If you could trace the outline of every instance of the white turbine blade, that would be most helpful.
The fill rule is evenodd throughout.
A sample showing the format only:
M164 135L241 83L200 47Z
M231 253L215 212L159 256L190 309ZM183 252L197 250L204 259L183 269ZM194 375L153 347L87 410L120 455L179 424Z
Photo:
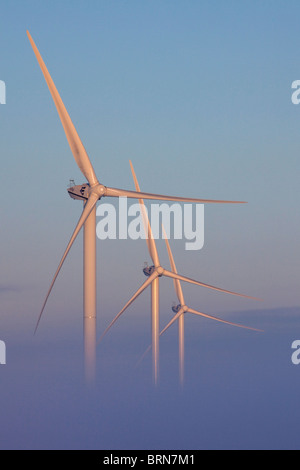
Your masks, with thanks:
M250 330L259 332L263 332L263 330L258 329L238 324L223 320L219 318L209 315L202 313L190 308L188 308L187 312L197 315L213 320L230 325L232 326Z
M151 257L155 267L161 266L160 265L160 263L158 255L155 241L153 235L149 220L145 207L145 205L143 199L139 199L139 202L141 209L146 237L147 244L149 253ZM137 192L141 192L137 178L131 161L129 161L136 189Z
M174 201L178 202L201 203L210 203L231 204L243 204L246 202L240 201L231 201L215 200L201 199L181 197L161 195L157 194L148 193L124 190L115 188L106 187L104 196L117 197L123 197L139 199L141 198L149 200L155 200Z
M152 282L154 279L158 277L158 275L155 271L143 284L132 297L126 304L123 308L116 316L106 329L100 338L98 342L100 342L119 318L125 311L141 294Z
M136 364L136 367L138 367L144 359L149 352L151 351L152 347L152 345L149 345L149 346L145 351Z
M184 314L184 312L183 308L181 308L178 313L174 316L162 331L161 330L160 336L164 334L179 318L180 316Z
M163 275L164 275L173 279L177 279L185 282L197 285L214 290L225 293L237 296L254 300L262 300L250 296L226 290L210 285L203 283L194 280L166 270L164 270Z
M27 30L27 34L32 47L45 79L51 94L60 118L68 141L75 160L79 168L90 184L92 186L98 183L97 178L86 151L80 139L68 113L51 77L43 60L29 32Z
M174 259L171 249L164 226L162 226L164 236L170 262L171 268L174 273L178 273L177 270ZM179 301L181 305L185 305L185 302L181 285L180 281L178 279L174 279L174 285L177 296Z
M92 192L88 200L85 205L84 209L75 229L66 249L60 262L53 279L47 294L36 325L35 332L36 332L38 327L45 307L48 299L53 287L57 277L66 258L80 230L96 204L99 197L97 194Z

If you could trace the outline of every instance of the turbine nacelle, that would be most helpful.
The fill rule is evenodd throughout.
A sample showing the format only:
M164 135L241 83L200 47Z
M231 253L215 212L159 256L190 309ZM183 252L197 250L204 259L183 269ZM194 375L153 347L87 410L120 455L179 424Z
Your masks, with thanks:
M92 191L98 195L98 196L100 200L102 196L105 196L105 186L101 184L97 184L92 187L91 187L89 183L84 183L86 184L72 186L67 189L69 196L73 199L87 201Z
M180 312L180 310L182 310L184 314L185 313L188 311L188 307L185 305L177 304L179 305L173 305L172 310L176 314Z
M145 276L149 277L154 273L156 269L155 266L145 266L145 268L143 268L143 272L145 275Z
M69 194L69 196L73 199L87 201L90 193L90 185L87 183L84 184L80 185L76 185L68 188L67 190Z
M172 307L172 311L176 314L180 311L181 307L181 304L177 304L179 305L173 305Z
M149 277L155 272L157 273L158 277L160 277L164 274L165 270L161 266L157 266L157 267L153 265L154 266L145 266L145 268L143 268L143 272L145 275L145 276Z

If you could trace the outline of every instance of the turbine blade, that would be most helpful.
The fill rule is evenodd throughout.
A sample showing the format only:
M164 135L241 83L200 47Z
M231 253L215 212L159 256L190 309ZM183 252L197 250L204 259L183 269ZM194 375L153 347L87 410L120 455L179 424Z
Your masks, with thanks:
M126 304L123 308L116 316L109 325L104 332L100 338L98 342L100 342L116 322L119 318L125 311L141 294L152 282L154 279L158 277L158 275L155 271L142 285L132 297Z
M149 200L155 200L174 201L179 202L200 203L204 203L237 204L243 204L246 202L238 201L231 201L215 200L201 199L181 197L161 195L156 194L132 191L125 190L114 188L106 187L105 196L114 197L123 197L139 199L141 198Z
M139 199L139 202L141 209L146 237L147 247L148 245L148 250L153 262L155 267L161 266L160 265L159 257L158 255L155 241L153 235L149 220L143 199ZM141 192L137 178L131 161L129 161L130 163L132 173L136 189L137 192Z
M179 318L180 316L184 314L184 310L182 309L180 309L178 313L174 316L162 331L161 330L160 336L164 334Z
M80 139L68 113L52 79L42 58L29 32L27 30L27 34L32 47L45 79L51 94L63 126L67 139L76 162L79 168L90 184L92 186L97 184L98 182L97 178L86 151Z
M261 299L259 299L246 295L222 289L214 286L199 282L181 275L165 270L164 271L163 275L164 275L171 278L180 280L189 283L197 285L204 287L221 292L237 296L254 300L258 300L261 301Z
M138 367L144 359L149 352L151 351L152 347L152 345L149 345L148 347L142 355L136 364L135 368L136 367Z
M258 329L238 324L223 320L219 318L209 315L202 313L190 308L188 308L187 312L197 315L213 320L223 323L233 326L241 328L259 332L263 332L263 330Z
M47 294L36 324L35 333L36 333L44 310L48 299L53 287L57 277L66 258L80 230L96 204L98 200L99 196L95 193L92 192L88 200L85 205L84 209L75 229L66 249L60 262L52 281L49 290Z
M174 259L169 242L167 238L167 235L163 225L162 224L163 234L164 236L169 258L172 271L177 274L177 270ZM181 305L185 305L185 302L181 285L180 281L178 279L174 279L174 285L177 296L179 301Z

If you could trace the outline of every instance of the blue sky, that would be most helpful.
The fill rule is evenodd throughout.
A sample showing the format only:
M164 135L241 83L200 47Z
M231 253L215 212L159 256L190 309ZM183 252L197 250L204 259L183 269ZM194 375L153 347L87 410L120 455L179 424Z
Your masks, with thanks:
M1 140L1 256L0 279L1 310L0 339L10 341L16 360L19 356L15 346L21 333L32 361L41 346L46 362L57 342L62 342L67 329L73 349L81 341L82 289L82 237L74 245L49 301L38 340L31 337L35 322L53 273L81 212L80 203L69 198L66 191L70 177L79 184L84 180L74 161L50 95L26 35L29 30L44 59L91 159L99 180L109 186L134 189L128 161L132 160L143 191L206 198L247 200L247 206L205 206L205 245L199 253L184 251L184 241L170 241L179 271L195 279L265 299L261 304L183 285L186 299L195 308L259 328L267 315L268 337L274 349L280 343L277 355L286 354L287 363L281 367L293 387L296 373L289 373L290 343L297 337L297 309L299 305L299 220L298 201L300 108L291 103L291 83L300 78L300 64L297 52L300 7L298 1L187 1L81 1L3 1L1 7L0 31L1 45L0 79L6 82L8 104L0 106ZM144 280L140 269L148 258L145 241L117 241L97 242L99 334ZM115 333L133 334L137 343L126 359L131 365L147 345L149 330L149 293L145 293L123 318ZM205 327L191 319L192 357L199 356L197 334L206 341L214 327L204 323ZM162 285L161 306L162 324L170 319L170 306L175 297L172 284L166 280ZM220 349L236 336L237 348L244 334L219 326ZM102 351L101 361L107 360L114 341L112 334ZM123 347L115 347L112 362L118 371L122 368L117 355L125 352ZM168 263L164 245L160 240L158 247L162 260ZM279 332L291 315L290 334ZM267 353L267 341L261 340L259 354ZM193 394L200 385L196 380L186 392ZM248 336L247 351L250 355L255 345ZM234 363L235 351L233 347L228 353L228 361ZM279 309L283 317L270 317ZM20 387L31 387L20 379ZM222 384L221 374L215 383ZM212 348L216 347L212 334Z

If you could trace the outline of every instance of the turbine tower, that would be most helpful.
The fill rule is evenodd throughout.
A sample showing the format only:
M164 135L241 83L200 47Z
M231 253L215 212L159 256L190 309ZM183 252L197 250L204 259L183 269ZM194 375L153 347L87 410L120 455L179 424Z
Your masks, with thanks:
M66 135L68 142L77 165L86 179L87 183L68 188L69 195L73 198L84 202L84 208L82 213L60 262L53 278L37 321L35 333L38 327L47 302L57 277L70 250L82 227L84 226L84 297L84 341L86 377L88 381L93 381L95 377L96 351L96 231L95 226L96 204L102 197L124 197L137 199L141 197L145 199L184 202L215 203L243 203L239 201L223 201L166 196L148 193L139 193L105 186L99 182L87 153L50 75L44 62L29 32L27 31L28 37L51 94Z
M100 342L118 319L125 311L141 294L147 287L151 285L151 308L152 330L152 360L153 380L155 385L157 385L159 377L159 290L159 278L165 276L178 281L182 281L225 293L246 298L257 300L255 298L203 283L181 275L176 272L164 269L161 265L152 231L145 206L143 198L135 172L131 160L130 163L131 169L136 189L140 196L139 201L145 230L148 249L150 256L153 262L153 266L142 269L144 273L147 277L147 279L116 316L106 329L100 338Z

